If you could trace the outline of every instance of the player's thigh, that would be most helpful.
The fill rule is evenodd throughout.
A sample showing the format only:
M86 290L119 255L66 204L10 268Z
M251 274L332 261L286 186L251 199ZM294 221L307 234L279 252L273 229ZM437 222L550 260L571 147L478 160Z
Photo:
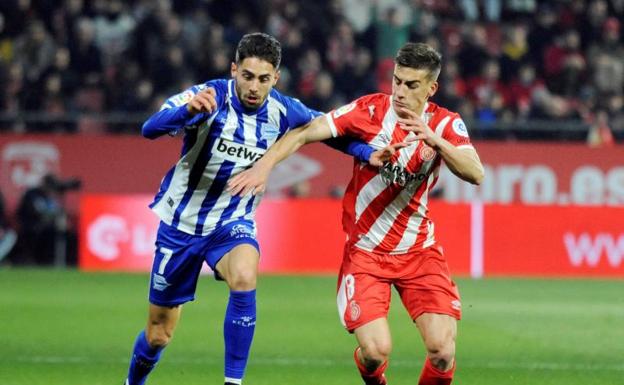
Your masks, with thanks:
M392 346L391 334L387 318L378 318L356 328L354 332L359 345L363 349L363 353L368 356L374 356L375 358L380 356L387 357L390 353Z
M216 269L218 273L233 289L242 290L250 290L256 287L257 272L259 260L259 253L256 247L247 243L243 243L237 245L224 255L216 265Z
M457 334L457 320L453 317L447 314L427 313L422 313L415 321L425 345L428 351L439 354L453 356L455 351L455 342Z
M214 230L212 238L203 244L202 253L207 263L216 274L216 279L224 279L233 290L250 290L254 288L257 275L257 268L259 260L259 246L256 237L255 225L253 221L245 220L235 220Z

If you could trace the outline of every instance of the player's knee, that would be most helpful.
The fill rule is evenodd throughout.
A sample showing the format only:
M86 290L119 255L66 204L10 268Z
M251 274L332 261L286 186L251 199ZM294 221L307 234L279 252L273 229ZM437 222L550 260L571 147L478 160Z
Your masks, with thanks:
M389 359L392 347L390 341L377 341L375 342L366 343L361 346L361 352L363 360L364 365L369 369L373 369L379 366Z
M433 344L427 344L428 355L431 362L433 366L442 371L446 371L452 368L455 353L455 346L454 341L445 342L441 341L439 343Z
M252 290L256 288L257 273L255 267L242 266L231 270L227 281L231 289L238 291L243 291Z
M149 345L154 348L160 348L164 347L169 344L173 336L173 332L174 331L162 326L153 327L148 329L146 334L146 338Z

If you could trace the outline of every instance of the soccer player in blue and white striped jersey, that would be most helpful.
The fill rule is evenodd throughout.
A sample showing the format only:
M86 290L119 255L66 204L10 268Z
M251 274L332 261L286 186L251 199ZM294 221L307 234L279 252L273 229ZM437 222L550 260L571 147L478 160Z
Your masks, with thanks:
M155 258L152 270L149 297L150 304L147 327L137 336L125 385L142 385L159 358L163 348L169 343L180 316L182 304L193 300L199 274L204 261L212 268L217 278L225 280L231 290L224 323L225 357L225 384L241 384L256 324L256 283L259 255L254 214L260 199L260 195L232 196L225 190L228 179L249 167L279 138L291 129L307 124L319 114L295 99L281 94L272 88L278 80L281 51L279 42L268 34L254 33L243 36L237 48L235 61L231 66L232 79L212 80L189 89L168 99L159 111L149 118L143 126L143 136L152 139L181 131L185 133L180 160L163 178L159 191L150 207L161 219L157 235ZM363 161L369 160L374 150L362 142L345 143L343 150Z

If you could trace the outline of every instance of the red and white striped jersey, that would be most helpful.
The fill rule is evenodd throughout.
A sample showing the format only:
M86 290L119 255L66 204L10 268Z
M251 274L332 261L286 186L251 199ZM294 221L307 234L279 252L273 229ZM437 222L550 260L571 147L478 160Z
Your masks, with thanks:
M437 181L442 159L435 150L421 140L397 152L390 161L380 168L355 162L353 174L343 200L343 227L352 243L363 250L382 253L401 254L418 250L435 244L433 223L428 216L428 194ZM397 116L392 106L391 95L373 93L326 114L333 136L347 135L360 138L376 149L380 149L390 144L400 142L416 134L401 129L397 123ZM459 115L432 103L426 103L422 118L436 133L457 147L472 147L466 127Z

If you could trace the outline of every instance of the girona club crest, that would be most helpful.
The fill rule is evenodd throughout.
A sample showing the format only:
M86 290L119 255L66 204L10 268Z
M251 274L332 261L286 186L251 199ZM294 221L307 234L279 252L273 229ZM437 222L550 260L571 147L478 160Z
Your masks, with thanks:
M421 160L425 161L430 161L434 159L436 155L436 151L431 147L423 143L423 144L419 152L419 153Z
M352 321L356 321L360 316L361 314L361 310L358 304L354 301L353 300L350 304L350 317Z

